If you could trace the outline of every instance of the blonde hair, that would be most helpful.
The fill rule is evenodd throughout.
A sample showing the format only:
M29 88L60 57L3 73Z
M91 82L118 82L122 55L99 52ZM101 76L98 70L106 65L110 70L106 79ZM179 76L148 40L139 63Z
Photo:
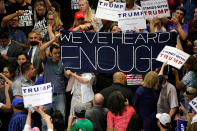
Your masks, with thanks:
M157 90L159 81L158 74L156 72L150 71L152 72L148 72L145 76L144 81L143 79L142 86L143 86L147 88L150 88L154 90Z
M45 14L47 9L46 6L45 2L42 0L36 0L34 4L34 19L36 23L38 21L37 16L38 18L36 11L36 9L35 9L37 5L38 4L42 5L44 7L44 11L42 15L44 15Z
M184 93L184 95L183 93L184 97L188 100L191 100L195 98L197 95L197 89L192 87L188 87Z
M89 5L89 4L88 0L79 0L78 2L82 1L86 2L84 3L87 4L88 7L86 16L85 21L91 21L92 15L92 11Z
M55 23L54 21L53 30L54 30L62 26L63 24L57 12L55 11L49 11L47 15L47 19L49 15L53 15L54 19Z

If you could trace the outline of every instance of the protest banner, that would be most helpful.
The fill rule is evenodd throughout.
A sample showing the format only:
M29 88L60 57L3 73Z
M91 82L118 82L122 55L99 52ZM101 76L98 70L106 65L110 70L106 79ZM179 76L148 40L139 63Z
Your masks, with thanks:
M186 131L187 123L187 121L186 120L178 119L177 120L177 126L176 131Z
M44 84L38 85L27 87L22 87L22 90L24 102L25 107L28 107L28 105L35 106L43 105L52 103L52 88L51 83L48 83Z
M161 18L165 17L169 17L170 16L170 12L167 0L150 0L146 1L141 1L141 5L144 15L145 19L151 18L152 20L152 18L157 16L157 17Z
M98 2L98 4L96 13L96 17L98 18L114 21L118 21L118 15L117 15L120 11L124 11L126 7L126 3L116 3L118 2L109 3L108 1L100 0Z
M142 10L133 10L131 11L125 11L118 13L118 25L121 29L123 31L130 30L134 30L134 28L141 29L145 29L146 27L146 21L143 14Z
M189 103L192 108L197 112L197 97L195 98L190 102Z
M61 31L60 41L61 45L61 59L64 64L66 69L70 69L75 72L92 72L109 73L113 73L118 71L123 72L127 74L133 73L134 74L144 74L149 71L153 71L163 63L156 61L156 58L165 45L175 46L176 42L176 34L172 32L158 33L145 33L140 34L122 33L92 32L79 32Z
M180 50L176 48L175 47L165 46L163 50L158 54L160 55L158 55L156 60L157 60L161 62L168 62L166 63L178 69L180 69L189 57L190 55L186 53L185 52Z

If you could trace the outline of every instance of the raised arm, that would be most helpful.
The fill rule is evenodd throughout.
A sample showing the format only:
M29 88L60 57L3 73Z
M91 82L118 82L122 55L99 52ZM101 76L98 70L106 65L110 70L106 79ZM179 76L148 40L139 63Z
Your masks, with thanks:
M166 65L167 67L167 63L165 63L167 62L163 63L159 73L159 75L163 75L164 69Z
M2 109L11 109L11 102L9 94L9 87L10 87L8 83L6 81L5 83L5 91L6 103L1 106Z
M56 33L54 38L51 40L41 45L40 49L41 57L42 60L45 60L46 56L45 49L51 45L52 45L54 41L58 40L58 39L60 35L60 33Z
M173 68L172 70L174 75L175 75L176 87L177 89L181 89L186 86L185 85L182 81L179 80L179 75L177 70Z
M72 76L76 79L81 83L84 84L88 84L89 82L89 80L78 75L69 70L67 70L67 74Z
M7 26L8 21L9 21L13 18L17 16L23 15L24 13L24 11L23 10L20 10L16 11L16 13L11 14L4 17L1 23L1 27L4 28L8 27Z

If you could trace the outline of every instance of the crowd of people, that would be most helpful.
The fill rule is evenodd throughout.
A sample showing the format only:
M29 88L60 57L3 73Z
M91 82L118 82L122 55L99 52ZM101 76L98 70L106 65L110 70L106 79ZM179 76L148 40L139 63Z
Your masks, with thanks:
M0 0L0 21L1 21L0 34L0 130L5 131L28 131L32 130L37 131L42 130L55 131L106 131L170 131L176 130L177 126L176 122L179 119L188 121L185 130L190 131L197 131L197 116L196 111L189 104L197 95L197 0L167 0L169 6L171 17L167 18L162 18L156 17L146 20L146 29L137 29L122 31L117 22L103 19L96 18L95 13L97 8L98 0L73 0L69 1L57 0ZM177 48L191 55L182 68L178 70L164 63L154 71L147 72L146 75L138 74L125 74L122 72L109 73L89 72L76 72L66 69L61 59L61 45L59 39L62 30L76 31L99 32L124 33L128 32L133 34L140 33L175 32L177 35L176 48ZM22 88L42 84L50 82L53 88L52 97L52 103L48 105L24 108ZM127 3L125 10L141 10L140 0L109 0L110 3L117 2ZM130 86L127 82L128 75L133 76L129 79L139 79Z

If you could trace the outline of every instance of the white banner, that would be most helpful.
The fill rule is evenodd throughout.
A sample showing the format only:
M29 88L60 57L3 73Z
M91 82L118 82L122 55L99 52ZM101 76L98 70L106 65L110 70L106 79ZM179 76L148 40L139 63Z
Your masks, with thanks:
M121 29L123 31L130 30L134 30L134 28L141 29L145 29L146 27L146 20L144 18L142 10L134 10L130 11L124 11L119 13L118 16L118 25Z
M99 0L98 3L96 14L97 19L98 18L114 21L118 21L118 16L117 14L122 11L124 11L126 7L126 3L117 3L115 2L111 3L107 2L109 1Z
M197 97L195 98L190 102L189 103L193 109L197 112Z
M147 1L141 1L141 4L144 15L146 19L156 17L156 16L160 18L167 17L171 16L170 15L170 12L167 0L149 0Z
M190 55L174 47L169 46L165 46L162 51L161 51L157 57L156 61L157 59L157 61L166 62L170 65L178 69L180 69L189 57Z
M24 102L25 107L28 107L28 105L36 106L48 104L52 103L52 88L51 83L48 83L44 84L38 85L27 87L22 87L22 90Z

